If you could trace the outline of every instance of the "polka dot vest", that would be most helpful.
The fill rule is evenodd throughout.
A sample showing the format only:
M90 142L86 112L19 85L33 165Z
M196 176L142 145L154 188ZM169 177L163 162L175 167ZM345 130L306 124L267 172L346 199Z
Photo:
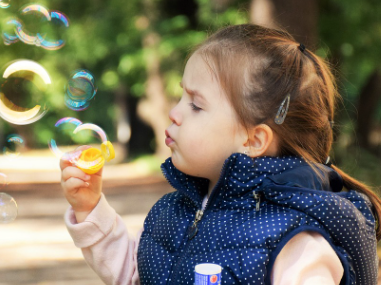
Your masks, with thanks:
M376 252L375 222L368 199L355 191L342 192L342 179L332 168L323 165L318 176L306 162L296 157L262 157L254 160L243 154L234 154L225 161L220 178L209 199L205 209L201 212L203 197L207 194L208 180L189 176L176 169L169 158L162 166L162 170L169 183L177 190L162 197L151 210L146 219L138 250L138 269L142 284L194 284L194 266L200 263L214 263L222 266L222 284L270 284L270 274L274 261L284 245L294 236L302 231L310 230L322 234L336 252L344 267L344 274L341 284L377 284L378 257Z

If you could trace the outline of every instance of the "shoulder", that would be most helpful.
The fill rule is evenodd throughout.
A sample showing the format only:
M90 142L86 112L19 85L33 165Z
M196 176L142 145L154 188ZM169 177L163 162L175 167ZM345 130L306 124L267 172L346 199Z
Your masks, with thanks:
M310 231L306 231L298 234L291 238L283 248L277 257L273 266L271 274L272 284L302 284L308 280L312 280L311 284L323 284L339 284L343 274L344 270L340 260L334 250L325 238L319 233ZM296 283L295 280L300 280Z

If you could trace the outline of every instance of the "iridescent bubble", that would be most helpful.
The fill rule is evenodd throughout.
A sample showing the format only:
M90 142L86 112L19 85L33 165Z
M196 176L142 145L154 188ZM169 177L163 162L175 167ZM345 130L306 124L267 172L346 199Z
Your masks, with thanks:
M19 41L19 39L15 31L16 31L17 27L21 27L22 25L19 21L19 20L15 18L11 18L6 22L4 26L4 30L2 35L4 44L6 45L10 45L15 43Z
M25 145L24 140L22 137L16 134L12 134L6 137L5 145L3 149L3 153L6 155L11 156L17 156L21 153L20 152L24 146Z
M67 142L70 138L70 141L72 141L73 132L76 128L77 127L83 123L79 120L75 118L71 117L66 117L61 119L56 122L55 126L58 130L56 134L61 135L63 134L67 136ZM48 145L50 149L54 154L56 157L61 158L64 154L64 152L60 150L57 144L56 139L52 138L48 143Z
M3 32L3 40L5 45L9 45L18 42L19 40L26 44L41 47L47 50L57 50L61 48L65 45L65 41L62 39L63 33L69 26L69 20L61 11L51 11L40 5L36 4L32 4L26 6L20 10L19 17L9 20L6 25L7 31ZM12 27L11 32L9 29Z
M7 184L8 186L7 176L5 174L1 173L0 174L0 189L6 186Z
M19 39L26 44L32 45L41 46L41 44L45 39L46 35L41 33L42 28L44 23L49 22L51 18L49 11L45 7L36 4L32 4L25 7L19 12L21 17L18 21L20 25L16 25L15 32Z
M10 7L10 0L0 0L0 8L1 8L5 9Z
M81 111L87 109L91 103L89 101L94 97L97 91L97 87L95 85L94 78L90 72L84 69L80 69L75 71L72 75L66 87L65 99L65 103L67 107L73 110L77 111Z
M7 66L2 76L0 88L0 116L5 120L11 123L19 125L24 125L32 123L42 118L48 110L47 102L47 96L51 82L48 72L39 64L30 60L17 60Z
M51 11L50 13L51 19L44 37L41 42L41 47L47 50L57 50L61 48L65 45L65 41L61 39L62 35L62 28L68 28L69 26L69 22L67 17L62 12L56 11Z
M0 223L9 223L15 220L17 216L18 212L18 208L15 199L11 196L3 192L0 192Z

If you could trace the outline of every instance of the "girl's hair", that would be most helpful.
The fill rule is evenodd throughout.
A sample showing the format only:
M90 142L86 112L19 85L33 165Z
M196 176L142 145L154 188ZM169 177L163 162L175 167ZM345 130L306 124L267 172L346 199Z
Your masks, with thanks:
M245 24L226 27L212 35L203 43L195 49L195 53L200 54L220 83L243 125L248 129L252 126L264 123L271 127L278 139L279 155L294 155L303 157L306 161L320 168L319 163L324 164L329 154L333 140L332 123L334 119L334 111L336 102L339 96L333 75L325 61L307 49L297 43L291 35L284 31L267 28L251 24ZM381 214L381 200L367 186L346 174L336 166L330 165L342 178L346 189L355 189L367 195L374 206L376 221L380 220ZM274 119L285 97L290 94L290 102L285 121L281 124L275 124ZM377 239L381 239L381 229L377 223Z

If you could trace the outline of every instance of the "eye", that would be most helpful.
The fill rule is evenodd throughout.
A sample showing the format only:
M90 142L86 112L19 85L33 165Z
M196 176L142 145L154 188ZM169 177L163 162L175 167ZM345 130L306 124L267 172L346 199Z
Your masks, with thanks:
M188 104L191 106L192 110L198 112L202 110L201 108L197 106L192 102Z

